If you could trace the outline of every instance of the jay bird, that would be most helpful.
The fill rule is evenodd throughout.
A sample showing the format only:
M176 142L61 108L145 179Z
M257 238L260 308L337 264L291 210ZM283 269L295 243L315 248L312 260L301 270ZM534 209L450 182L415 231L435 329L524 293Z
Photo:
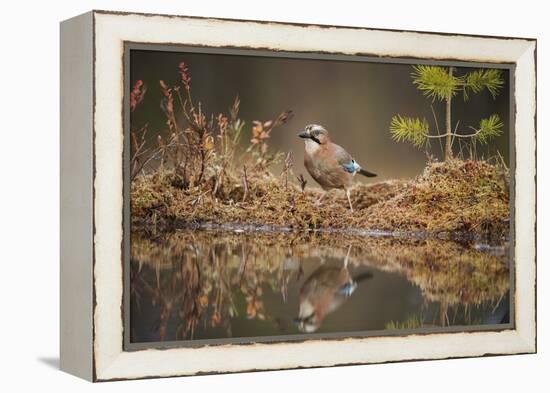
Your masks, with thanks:
M299 330L306 333L311 333L316 331L320 326L325 317L339 308L355 291L359 282L374 277L370 272L366 272L355 277L352 277L347 267L347 263L349 256L350 246L343 267L331 266L322 265L311 274L301 287L300 292L300 302L298 316L295 320Z
M312 124L306 126L304 130L297 135L305 140L305 153L304 164L308 172L319 185L326 191L334 188L345 190L350 209L353 212L353 208L350 197L350 188L352 184L354 175L358 173L367 177L373 177L377 176L376 174L365 170L359 165L345 149L331 141L328 131L321 125ZM324 196L324 193L318 201L319 203Z

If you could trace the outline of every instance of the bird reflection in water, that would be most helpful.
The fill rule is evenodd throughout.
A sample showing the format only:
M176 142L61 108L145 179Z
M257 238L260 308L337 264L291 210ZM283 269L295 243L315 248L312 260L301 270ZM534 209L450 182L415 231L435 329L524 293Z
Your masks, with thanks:
M298 317L294 320L300 332L312 333L318 330L325 317L339 308L356 290L358 283L367 279L372 278L372 274L367 272L353 278L348 269L348 265L351 246L350 245L342 267L322 265L313 272L305 281L300 290L300 301Z

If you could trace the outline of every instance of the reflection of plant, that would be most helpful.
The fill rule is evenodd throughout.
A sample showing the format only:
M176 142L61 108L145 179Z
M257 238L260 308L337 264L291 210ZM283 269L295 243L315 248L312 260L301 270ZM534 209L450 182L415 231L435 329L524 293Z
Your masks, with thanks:
M479 325L483 324L483 319L479 317L473 317L472 312L476 305L472 306L468 304L463 304L461 303L450 306L444 302L438 302L438 310L430 317L431 321L426 321L427 317L422 311L419 315L412 315L401 321L391 321L385 324L385 330L410 330L429 327L435 327L437 326L446 327L459 324L464 325ZM492 304L490 306L494 311L502 299L502 297L496 301L496 305ZM461 318L461 322L457 322L457 318Z
M209 246L203 239L192 246L195 236L193 236L184 243L168 241L159 245L137 237L132 238L132 299L151 299L152 304L158 309L157 323L152 328L157 332L160 340L166 339L166 328L170 319L176 317L178 322L175 339L193 338L196 326L201 323L216 327L220 326L231 329L227 323L231 317L241 314L250 319L265 319L262 287L268 285L274 290L287 280L287 275L278 271L276 264L256 266L253 261L259 250L245 251L239 246L218 247L218 242ZM232 291L233 286L238 287L246 302L244 310L239 310ZM271 273L278 272L274 281Z
M451 116L452 100L458 92L462 90L464 100L467 101L471 93L476 94L486 90L495 98L504 84L500 70L494 69L482 69L469 72L459 76L455 75L455 67L445 67L421 65L413 66L412 77L414 85L429 99L445 102L445 131L441 133L432 107L437 134L430 133L428 120L424 119L402 116L398 114L391 119L390 131L395 141L408 141L418 147L422 147L431 139L445 139L445 146L444 150L445 160L451 159L453 155L452 145L456 139L464 139L485 144L492 138L499 136L502 132L503 124L495 113L486 119L482 119L478 127L470 127L471 133L458 132L459 122L453 128Z
M392 321L388 322L385 326L385 329L390 330L414 329L420 328L424 325L423 324L422 320L417 316L409 316L407 319L402 322L396 321Z
M506 262L506 254L492 255L452 242L445 242L434 240L413 241L405 240L392 240L387 239L385 243L372 247L368 253L371 263L386 270L402 273L422 290L423 295L427 300L451 306L460 304L465 305L478 305L489 302L496 302L505 294L509 286L509 272Z
M243 288L242 290L245 295L246 303L246 314L248 319L258 318L262 320L265 319L265 312L263 311L264 305L261 299L262 294L262 290L260 286L256 286L255 288Z
M289 263L306 258L331 258L344 259L347 255L348 245L352 245L349 256L350 266L366 266L403 275L420 288L425 299L442 305L439 324L446 326L453 322L448 315L448 308L463 307L465 313L472 306L497 303L506 293L509 287L509 272L504 251L493 255L457 243L432 240L415 240L384 238L372 238L354 235L301 233L290 236L283 233L227 233L182 231L153 241L134 233L132 238L131 299L142 305L148 301L154 302L158 323L153 327L161 339L167 339L166 325L175 318L177 325L176 339L194 338L195 328L200 324L224 328L230 337L230 319L239 316L276 323L266 309L264 298L266 288L275 293L280 292L284 302L287 298L287 287L289 280L300 280L300 270L296 267L289 269ZM415 325L410 321L394 322L393 328Z

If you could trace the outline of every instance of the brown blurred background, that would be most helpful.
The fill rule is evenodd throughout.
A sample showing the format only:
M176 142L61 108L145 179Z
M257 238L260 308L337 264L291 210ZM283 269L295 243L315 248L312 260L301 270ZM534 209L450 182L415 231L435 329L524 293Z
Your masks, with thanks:
M246 124L243 145L249 142L251 121L275 119L281 111L291 109L295 115L288 123L273 131L270 146L272 150L293 151L295 173L307 175L303 163L303 141L296 136L306 124L317 123L328 129L334 142L340 144L365 168L379 174L378 180L413 177L420 174L426 163L426 152L407 143L397 143L392 140L389 130L391 118L396 114L426 118L430 123L430 130L436 131L430 104L434 107L440 128L444 128L444 104L427 99L412 85L410 65L398 64L230 55L132 50L130 62L130 84L141 78L148 88L145 98L132 117L132 129L149 123L149 138L154 141L158 133L167 134L166 118L160 107L161 94L159 80L175 85L179 82L178 64L183 61L188 64L194 101L200 101L207 114L227 113L236 95L241 99L240 117ZM477 148L478 157L494 156L498 151L509 162L509 71L503 70L505 85L494 101L488 92L470 96L465 103L460 92L453 101L453 126L460 120L460 130L469 131L468 126L477 127L481 119L497 113L504 124L504 133L486 146ZM437 141L433 139L431 152L441 159L441 150ZM469 69L459 68L456 75Z

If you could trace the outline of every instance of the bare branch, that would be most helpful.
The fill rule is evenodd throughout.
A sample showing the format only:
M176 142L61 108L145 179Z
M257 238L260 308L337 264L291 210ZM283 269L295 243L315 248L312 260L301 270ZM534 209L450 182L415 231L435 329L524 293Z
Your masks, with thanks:
M243 195L242 202L245 202L249 190L249 186L247 174L247 170L246 165L243 165L243 170L242 179L244 191Z

